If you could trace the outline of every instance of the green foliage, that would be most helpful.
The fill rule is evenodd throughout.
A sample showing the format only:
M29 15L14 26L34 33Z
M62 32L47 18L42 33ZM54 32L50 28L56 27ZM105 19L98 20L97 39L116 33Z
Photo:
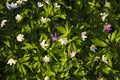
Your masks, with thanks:
M120 53L119 55L120 49L120 13L120 0L0 0L0 24L1 22L0 29L0 79L3 80L119 80L120 78Z

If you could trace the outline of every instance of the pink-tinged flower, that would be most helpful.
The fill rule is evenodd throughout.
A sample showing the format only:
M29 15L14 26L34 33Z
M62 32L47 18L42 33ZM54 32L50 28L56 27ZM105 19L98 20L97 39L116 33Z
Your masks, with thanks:
M53 41L57 41L57 35L55 34L51 34L51 37Z
M71 51L70 54L71 57L73 57L77 54L76 53L75 51Z
M104 31L109 32L111 31L111 24L107 24L106 26L105 24Z

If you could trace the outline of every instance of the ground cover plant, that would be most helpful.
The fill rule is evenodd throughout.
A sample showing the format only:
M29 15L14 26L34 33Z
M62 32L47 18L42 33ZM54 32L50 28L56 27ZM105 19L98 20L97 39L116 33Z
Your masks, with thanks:
M0 0L0 80L120 80L120 27L120 0Z

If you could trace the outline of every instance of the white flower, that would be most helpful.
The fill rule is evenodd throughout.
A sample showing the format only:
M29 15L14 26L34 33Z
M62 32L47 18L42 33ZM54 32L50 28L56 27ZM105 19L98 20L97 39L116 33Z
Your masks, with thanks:
M11 10L11 3L10 5L7 1L6 3L6 7L10 10Z
M41 21L42 23L46 23L47 21L47 19L42 17L41 16Z
M81 33L82 40L85 41L86 37L87 39L86 32L87 31L85 31Z
M7 21L8 20L2 20L1 25L1 27L3 27Z
M43 58L43 61L47 63L50 62L50 58L46 56Z
M119 79L118 75L117 77L115 77L116 80L120 80Z
M105 18L109 15L105 13L100 13L100 14L102 17L102 21L105 21Z
M49 0L44 0L45 3L49 4Z
M22 42L24 39L24 35L23 34L19 34L17 37L17 41L20 42Z
M12 64L16 64L16 60L15 60L11 58L10 58L7 63L8 64L11 66Z
M37 3L38 7L42 7L44 5L40 2Z
M98 80L102 80L104 79L100 76L96 79Z
M56 8L60 8L60 4L59 6L58 3L54 3L54 5Z
M67 43L67 38L60 38L62 39L57 40L61 42L61 45L66 45Z
M6 1L6 6L9 10L13 9L18 8L17 3L13 3L13 1L11 4L7 2Z
M15 17L15 18L18 22L21 21L22 17L21 15L17 14Z
M90 48L91 51L95 52L95 50L97 50L96 46L95 45L91 45Z
M23 0L21 1L27 2L27 0Z
M22 0L18 0L16 3L20 5L24 2Z
M17 3L11 3L11 8L16 9L14 8L18 8Z
M43 49L46 50L46 46L48 46L48 44L45 44L45 41L47 40L43 40L40 44Z
M102 60L104 63L108 63L108 61L105 56L105 55L102 56Z
M77 54L76 53L75 51L71 51L70 54L71 57L73 57Z
M104 6L109 8L110 6L110 2L108 2L106 1Z
M49 80L49 77L47 76L43 79L45 80Z
M97 63L100 59L100 57L98 56L96 56L94 61L97 61Z

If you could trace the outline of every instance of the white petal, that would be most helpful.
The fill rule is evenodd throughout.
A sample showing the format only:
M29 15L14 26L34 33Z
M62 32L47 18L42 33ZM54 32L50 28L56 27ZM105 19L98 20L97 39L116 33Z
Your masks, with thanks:
M43 58L43 61L47 63L50 62L50 58L46 56Z
M108 63L107 59L106 58L104 54L102 57L102 61L106 63Z
M40 2L37 3L38 7L42 7L44 5Z
M11 10L11 4L7 2L6 3L6 7L9 9L7 10Z

